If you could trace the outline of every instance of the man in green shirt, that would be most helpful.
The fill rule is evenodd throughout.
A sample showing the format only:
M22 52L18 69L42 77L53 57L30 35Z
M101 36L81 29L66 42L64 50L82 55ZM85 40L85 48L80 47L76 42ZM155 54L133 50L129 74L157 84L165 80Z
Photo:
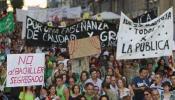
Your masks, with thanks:
M62 74L61 76L60 74L56 79L57 88L56 86L57 96L58 96L62 99L60 100L69 100L69 92L68 88L64 85L63 78Z
M85 90L85 96L87 100L94 100L95 95L94 94L94 85L90 82L89 82L85 84L85 88L86 92Z

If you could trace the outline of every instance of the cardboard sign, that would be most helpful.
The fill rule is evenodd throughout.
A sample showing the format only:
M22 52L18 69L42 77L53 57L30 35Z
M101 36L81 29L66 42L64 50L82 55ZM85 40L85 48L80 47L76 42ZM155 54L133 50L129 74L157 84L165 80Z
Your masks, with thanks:
M69 54L71 59L76 58L84 57L92 55L101 53L100 41L99 40L98 36L93 36L95 37L81 39L69 41L68 45L69 49Z

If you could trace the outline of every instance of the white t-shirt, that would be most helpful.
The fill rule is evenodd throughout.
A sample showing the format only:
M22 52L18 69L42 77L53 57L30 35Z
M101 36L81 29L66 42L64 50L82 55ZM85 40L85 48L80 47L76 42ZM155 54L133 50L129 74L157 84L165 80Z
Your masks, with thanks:
M111 84L110 86L110 89L114 92L118 93L118 88L116 84L114 88Z
M163 90L163 87L160 85L151 84L150 88L157 89L159 93L160 94L161 94Z
M123 98L125 96L130 96L130 90L127 88L125 88L121 91L120 89L119 92L120 98Z

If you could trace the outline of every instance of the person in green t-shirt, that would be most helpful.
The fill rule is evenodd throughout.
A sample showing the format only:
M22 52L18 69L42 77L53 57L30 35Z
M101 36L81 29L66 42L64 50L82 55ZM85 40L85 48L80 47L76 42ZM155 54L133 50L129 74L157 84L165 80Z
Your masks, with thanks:
M85 90L85 96L87 100L94 100L94 85L93 84L89 82L90 83L87 83L85 84L85 88L86 92Z
M64 84L63 80L63 76L61 75L59 75L56 79L57 88L56 86L57 97L58 95L61 99L62 100L69 100L69 90Z
M25 87L23 90L23 91L20 92L19 99L22 100L34 100L34 98L33 87L27 86L29 87Z

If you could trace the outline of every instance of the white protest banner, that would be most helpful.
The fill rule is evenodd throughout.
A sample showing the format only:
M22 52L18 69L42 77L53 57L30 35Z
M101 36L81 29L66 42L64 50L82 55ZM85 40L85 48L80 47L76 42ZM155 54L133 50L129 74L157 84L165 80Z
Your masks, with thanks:
M65 7L61 7L63 8L51 8L47 10L47 19L49 19L49 21L55 21L59 19L63 19L61 18L65 17L69 19L81 18L81 15L82 11L81 7L75 7L71 8Z
M22 26L23 24L22 29L22 36L21 34L22 37L20 38L24 39L25 38L26 30L26 16L30 16L35 19L41 22L46 22L47 18L46 20L47 16L46 18L47 14L47 10L36 8L29 8L29 10L16 9L16 17L18 22L23 22Z
M131 59L150 58L154 57L167 56L172 55L173 41L173 9L171 8L158 17L148 22L144 23L135 23L125 15L123 13L121 14L120 25L118 33L117 53L116 55L117 59Z
M18 22L22 22L26 20L27 10L18 9L17 7L16 12L16 19Z
M81 15L82 11L81 7L71 7L73 8L69 8L65 9L67 10L65 13L67 18L70 19L81 18ZM63 14L64 14L64 13L63 12Z
M46 22L47 21L46 17L47 19L47 10L45 9L37 8L29 7L28 10L16 9L16 17L17 21L25 23L23 22L26 21L26 16L29 16L41 22Z
M39 85L43 85L44 83L44 72L45 58L45 54L43 53L40 53L36 54L11 54L7 55L7 80L6 87L15 87L26 86Z
M47 0L23 0L25 8L26 7L35 7L46 8L47 6Z
M22 22L23 22L22 31L22 33L21 38L23 39L25 38L26 30L26 16L29 16L41 22L54 21L54 22L60 20L58 19L62 19L64 17L69 18L67 19L81 18L81 15L82 11L81 7L77 7L69 8L68 7L56 8L43 9L39 8L29 7L28 10L16 9L17 21Z
M29 16L35 19L36 20L41 21L39 22L55 21L56 16L57 17L63 19L61 18L65 17L69 19L81 18L81 15L82 11L81 7L76 7L70 8L66 7L58 8L53 8L45 9L35 8L29 7L28 10L16 9L17 21L22 22L24 22L26 18L26 16Z
M35 8L34 7L31 11L30 8L27 12L27 14L25 16L25 20L23 21L22 32L22 36L21 34L22 38L23 40L25 38L26 30L26 16L30 16L35 19L41 22L46 22L47 18L46 20L47 12L47 10Z

